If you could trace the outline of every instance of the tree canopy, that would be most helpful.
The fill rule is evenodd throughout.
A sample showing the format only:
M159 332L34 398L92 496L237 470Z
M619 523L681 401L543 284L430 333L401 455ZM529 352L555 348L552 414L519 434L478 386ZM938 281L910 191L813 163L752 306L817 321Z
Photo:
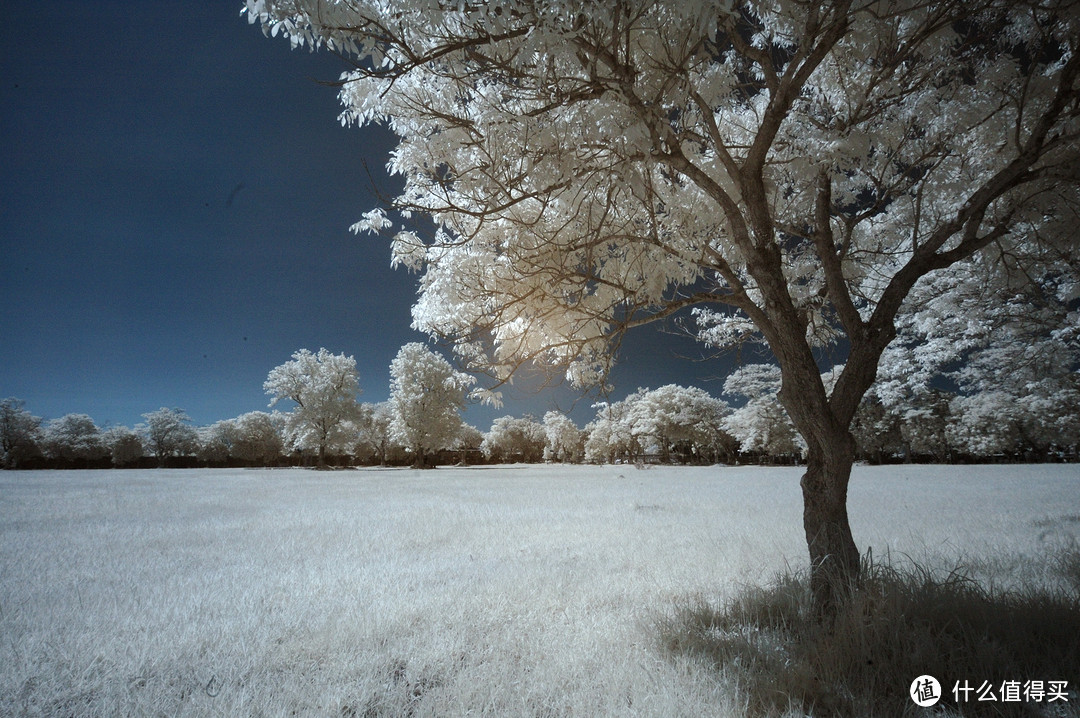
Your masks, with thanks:
M324 467L328 451L343 448L352 438L348 423L359 416L358 394L360 390L355 358L321 348L316 354L304 348L293 353L291 360L271 370L264 384L264 391L273 397L271 406L282 400L292 401L295 405L287 417L287 432L294 448L317 450L319 465Z
M146 422L143 428L145 436L145 446L151 450L160 462L164 462L171 457L193 454L198 446L198 435L196 429L192 426L190 417L182 409L163 407L157 410L142 415Z
M909 317L930 305L945 268L963 267L997 286L1006 281L1075 288L1080 147L1080 13L1072 0L849 0L826 4L802 1L652 0L456 3L405 1L247 0L249 18L298 45L328 46L352 56L356 66L342 76L343 123L384 123L400 138L387 166L405 181L390 210L372 209L354 228L391 234L394 262L423 272L412 321L418 329L453 339L464 362L503 381L524 361L558 367L576 384L603 382L621 331L692 311L702 340L719 347L752 337L764 341L782 371L780 400L808 448L804 523L821 606L830 603L830 572L850 579L859 563L844 507L854 447L850 426L862 398L875 380L882 355ZM825 349L844 365L829 388L821 378ZM416 212L433 218L436 231L427 237L407 223ZM1025 276L1023 266L1050 267Z
M474 381L473 377L455 370L448 361L417 341L403 345L390 366L391 380L389 404L390 414L389 435L412 453L415 468L426 468L426 456L438 450L451 447L458 438L463 424L460 413L465 401L465 392Z

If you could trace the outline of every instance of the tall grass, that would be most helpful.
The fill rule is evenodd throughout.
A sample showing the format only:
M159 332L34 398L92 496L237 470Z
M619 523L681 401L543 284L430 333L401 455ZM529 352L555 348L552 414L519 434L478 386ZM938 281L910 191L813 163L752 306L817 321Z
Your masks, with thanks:
M938 678L942 685L941 708L969 716L1080 715L1077 704L1028 700L1004 701L999 688L1007 681L1069 681L1074 702L1080 669L1080 594L1057 583L998 589L983 584L960 567L944 573L906 560L874 561L869 555L863 563L858 589L852 590L836 619L826 624L814 620L806 571L783 571L767 587L746 588L719 608L701 604L686 606L663 625L669 651L704 658L741 687L750 715L775 715L790 711L814 715L882 717L927 715L908 696L912 679L927 674ZM958 681L977 689L986 681L993 687L994 700L977 701L977 693L953 692ZM1047 559L1052 564L1063 558L1072 564L1078 555L1075 550Z
M797 469L576 467L498 467L430 471L384 470L345 472L275 471L0 472L0 714L21 716L216 715L305 716L509 715L520 716L739 716L762 701L740 672L717 668L698 651L667 651L657 627L694 596L711 596L713 609L786 566L805 563ZM985 560L976 569L1003 584L1066 574L1067 557L1055 569L1026 559L1056 551L1075 536L1080 477L1075 467L970 467L958 476L925 467L892 471L859 468L852 483L851 509L857 541L881 554L885 547L931 557L933 565L950 565L961 553Z

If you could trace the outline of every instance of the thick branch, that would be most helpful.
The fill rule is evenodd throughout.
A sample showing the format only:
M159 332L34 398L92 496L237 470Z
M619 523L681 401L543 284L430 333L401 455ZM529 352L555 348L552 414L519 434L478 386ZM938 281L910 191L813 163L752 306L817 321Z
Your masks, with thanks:
M831 227L831 181L827 173L823 171L819 174L815 210L815 228L813 232L813 240L824 270L826 287L829 299L835 308L846 333L850 338L862 332L863 323L850 295L840 259L836 250Z

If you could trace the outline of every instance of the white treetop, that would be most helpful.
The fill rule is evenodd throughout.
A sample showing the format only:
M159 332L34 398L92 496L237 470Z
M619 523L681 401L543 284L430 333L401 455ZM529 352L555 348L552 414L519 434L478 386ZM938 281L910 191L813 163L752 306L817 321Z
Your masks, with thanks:
M403 346L390 364L391 384L389 404L391 412L390 438L411 450L416 467L425 467L426 457L432 452L451 447L458 438L462 424L460 412L464 406L466 389L474 383L474 377L455 370L444 358L426 348L423 344L414 342Z
M658 452L662 460L667 460L673 448L698 459L713 458L729 452L731 440L724 427L729 408L725 402L711 396L702 389L671 384L653 390L642 388L615 403L598 403L596 418L586 426L585 459L591 462L611 461L618 457L636 458L643 453Z
M584 446L584 457L587 462L594 463L614 462L618 458L627 458L636 457L644 451L633 432L629 418L630 408L644 390L640 389L635 393L630 395L621 401L611 403L599 402L593 407L597 409L596 417L583 428L586 435Z
M749 364L734 371L725 379L724 394L746 398L746 403L732 412L725 420L725 429L739 441L740 450L746 452L759 452L772 456L781 456L801 453L802 445L791 421L777 397L781 387L782 380L780 368L770 364Z
M227 419L218 421L208 426L202 426L197 429L198 441L198 449L197 456L201 461L214 462L224 462L233 455L233 449L238 437L236 419Z
M84 459L88 460L99 459L109 455L109 450L105 443L101 432L91 417L85 414L69 414L46 423L42 433L42 446L47 456L67 460Z
M483 432L476 427L463 422L452 448L463 452L463 458L470 451L480 451L485 436Z
M547 434L544 425L527 416L523 417L504 416L494 420L489 430L485 435L480 448L487 459L506 462L515 461L534 463L543 458L547 441Z
M632 402L626 415L633 435L643 444L647 441L655 442L663 459L667 459L670 451L679 443L695 449L700 453L713 448L724 426L724 418L729 412L726 403L713 397L700 388L669 384L653 390L640 391L627 399Z
M357 396L360 391L355 358L341 354L333 354L322 347L316 354L304 348L292 354L293 359L271 370L264 384L265 392L273 396L270 407L283 400L293 401L296 405L287 416L286 433L294 448L317 450L320 465L324 464L328 452L342 449L354 438L345 430L346 423L356 418L359 411Z
M115 426L103 431L103 439L111 454L113 466L122 466L136 462L144 456L144 450L142 438L131 428L124 426Z
M423 271L413 325L454 339L464 361L504 379L525 360L561 367L572 381L585 384L603 379L619 331L693 309L705 340L719 346L754 335L764 339L784 374L780 398L808 447L804 518L819 608L834 595L826 566L844 578L854 577L859 560L846 515L846 491L855 448L850 423L903 316L920 307L906 301L922 278L976 256L998 264L1049 252L1076 258L1075 224L1080 198L1080 16L1071 0L843 0L825 4L794 0L563 0L449 4L424 0L247 0L249 18L301 45L329 45L359 58L342 79L343 123L383 122L400 138L388 165L405 183L393 207L405 221L416 211L434 218L435 236L423 237L380 209L370 211L354 229L392 234L394 262ZM813 349L825 343L844 349L844 369L828 393ZM1076 264L1060 263L1062 273L1074 275Z
M543 424L545 435L544 460L558 462L572 462L580 460L583 452L584 434L571 419L561 412L557 411L548 411L543 418Z
M662 2L465 4L248 0L248 16L300 44L327 44L356 53L363 66L343 76L344 122L385 122L401 138L388 166L407 181L398 209L431 213L441 229L431 241L404 230L394 238L395 262L427 270L414 318L419 328L455 335L464 354L480 359L477 326L493 331L494 348L483 365L507 371L523 358L574 359L569 376L586 382L606 365L607 335L623 318L683 306L725 304L737 310L703 311L708 339L721 343L755 328L768 338L779 330L762 293L768 278L754 265L777 263L788 299L813 343L861 328L879 311L892 313L926 265L945 266L995 241L1027 242L1034 227L1049 240L1071 219L1054 207L1076 191L1059 180L1075 176L1077 13L1051 18L1052 3L847 3L828 9L805 3ZM962 33L953 19L962 10L974 22L1010 24L998 37ZM389 230L392 220L376 209L355 226L360 230ZM1020 59L1009 46L1032 46Z
M282 430L287 420L280 412L269 413L258 411L252 411L241 415L234 419L236 434L231 449L233 457L252 463L267 465L279 459L283 451L284 445L282 437Z
M151 450L160 462L170 457L193 455L198 447L198 437L196 429L190 424L190 418L182 409L162 407L158 410L142 414L146 424L142 426L146 446Z

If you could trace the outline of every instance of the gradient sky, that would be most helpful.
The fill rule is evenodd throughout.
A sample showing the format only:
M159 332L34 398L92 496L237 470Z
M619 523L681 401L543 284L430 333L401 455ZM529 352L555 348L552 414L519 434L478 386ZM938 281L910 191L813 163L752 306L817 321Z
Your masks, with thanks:
M293 50L280 38L268 38L239 14L240 0L140 3L106 0L7 4L7 24L13 31L1 48L0 137L4 157L0 193L0 397L17 396L33 414L52 419L70 412L90 414L100 426L139 423L142 414L164 406L182 408L200 425L268 406L261 386L268 372L301 347L356 356L364 401L382 401L389 395L389 364L402 343L427 340L409 327L417 276L391 267L388 241L349 233L348 227L397 185L382 172L392 138L379 128L341 128L336 88L321 83L337 80L344 63L332 54ZM617 399L640 386L693 383L719 396L719 362L699 360L704 349L687 339L643 328L627 337L613 381ZM572 407L576 394L567 388L535 394L522 387L508 392L503 410L470 406L465 417L484 431L497 416ZM592 417L591 399L577 403L572 415L580 424Z

